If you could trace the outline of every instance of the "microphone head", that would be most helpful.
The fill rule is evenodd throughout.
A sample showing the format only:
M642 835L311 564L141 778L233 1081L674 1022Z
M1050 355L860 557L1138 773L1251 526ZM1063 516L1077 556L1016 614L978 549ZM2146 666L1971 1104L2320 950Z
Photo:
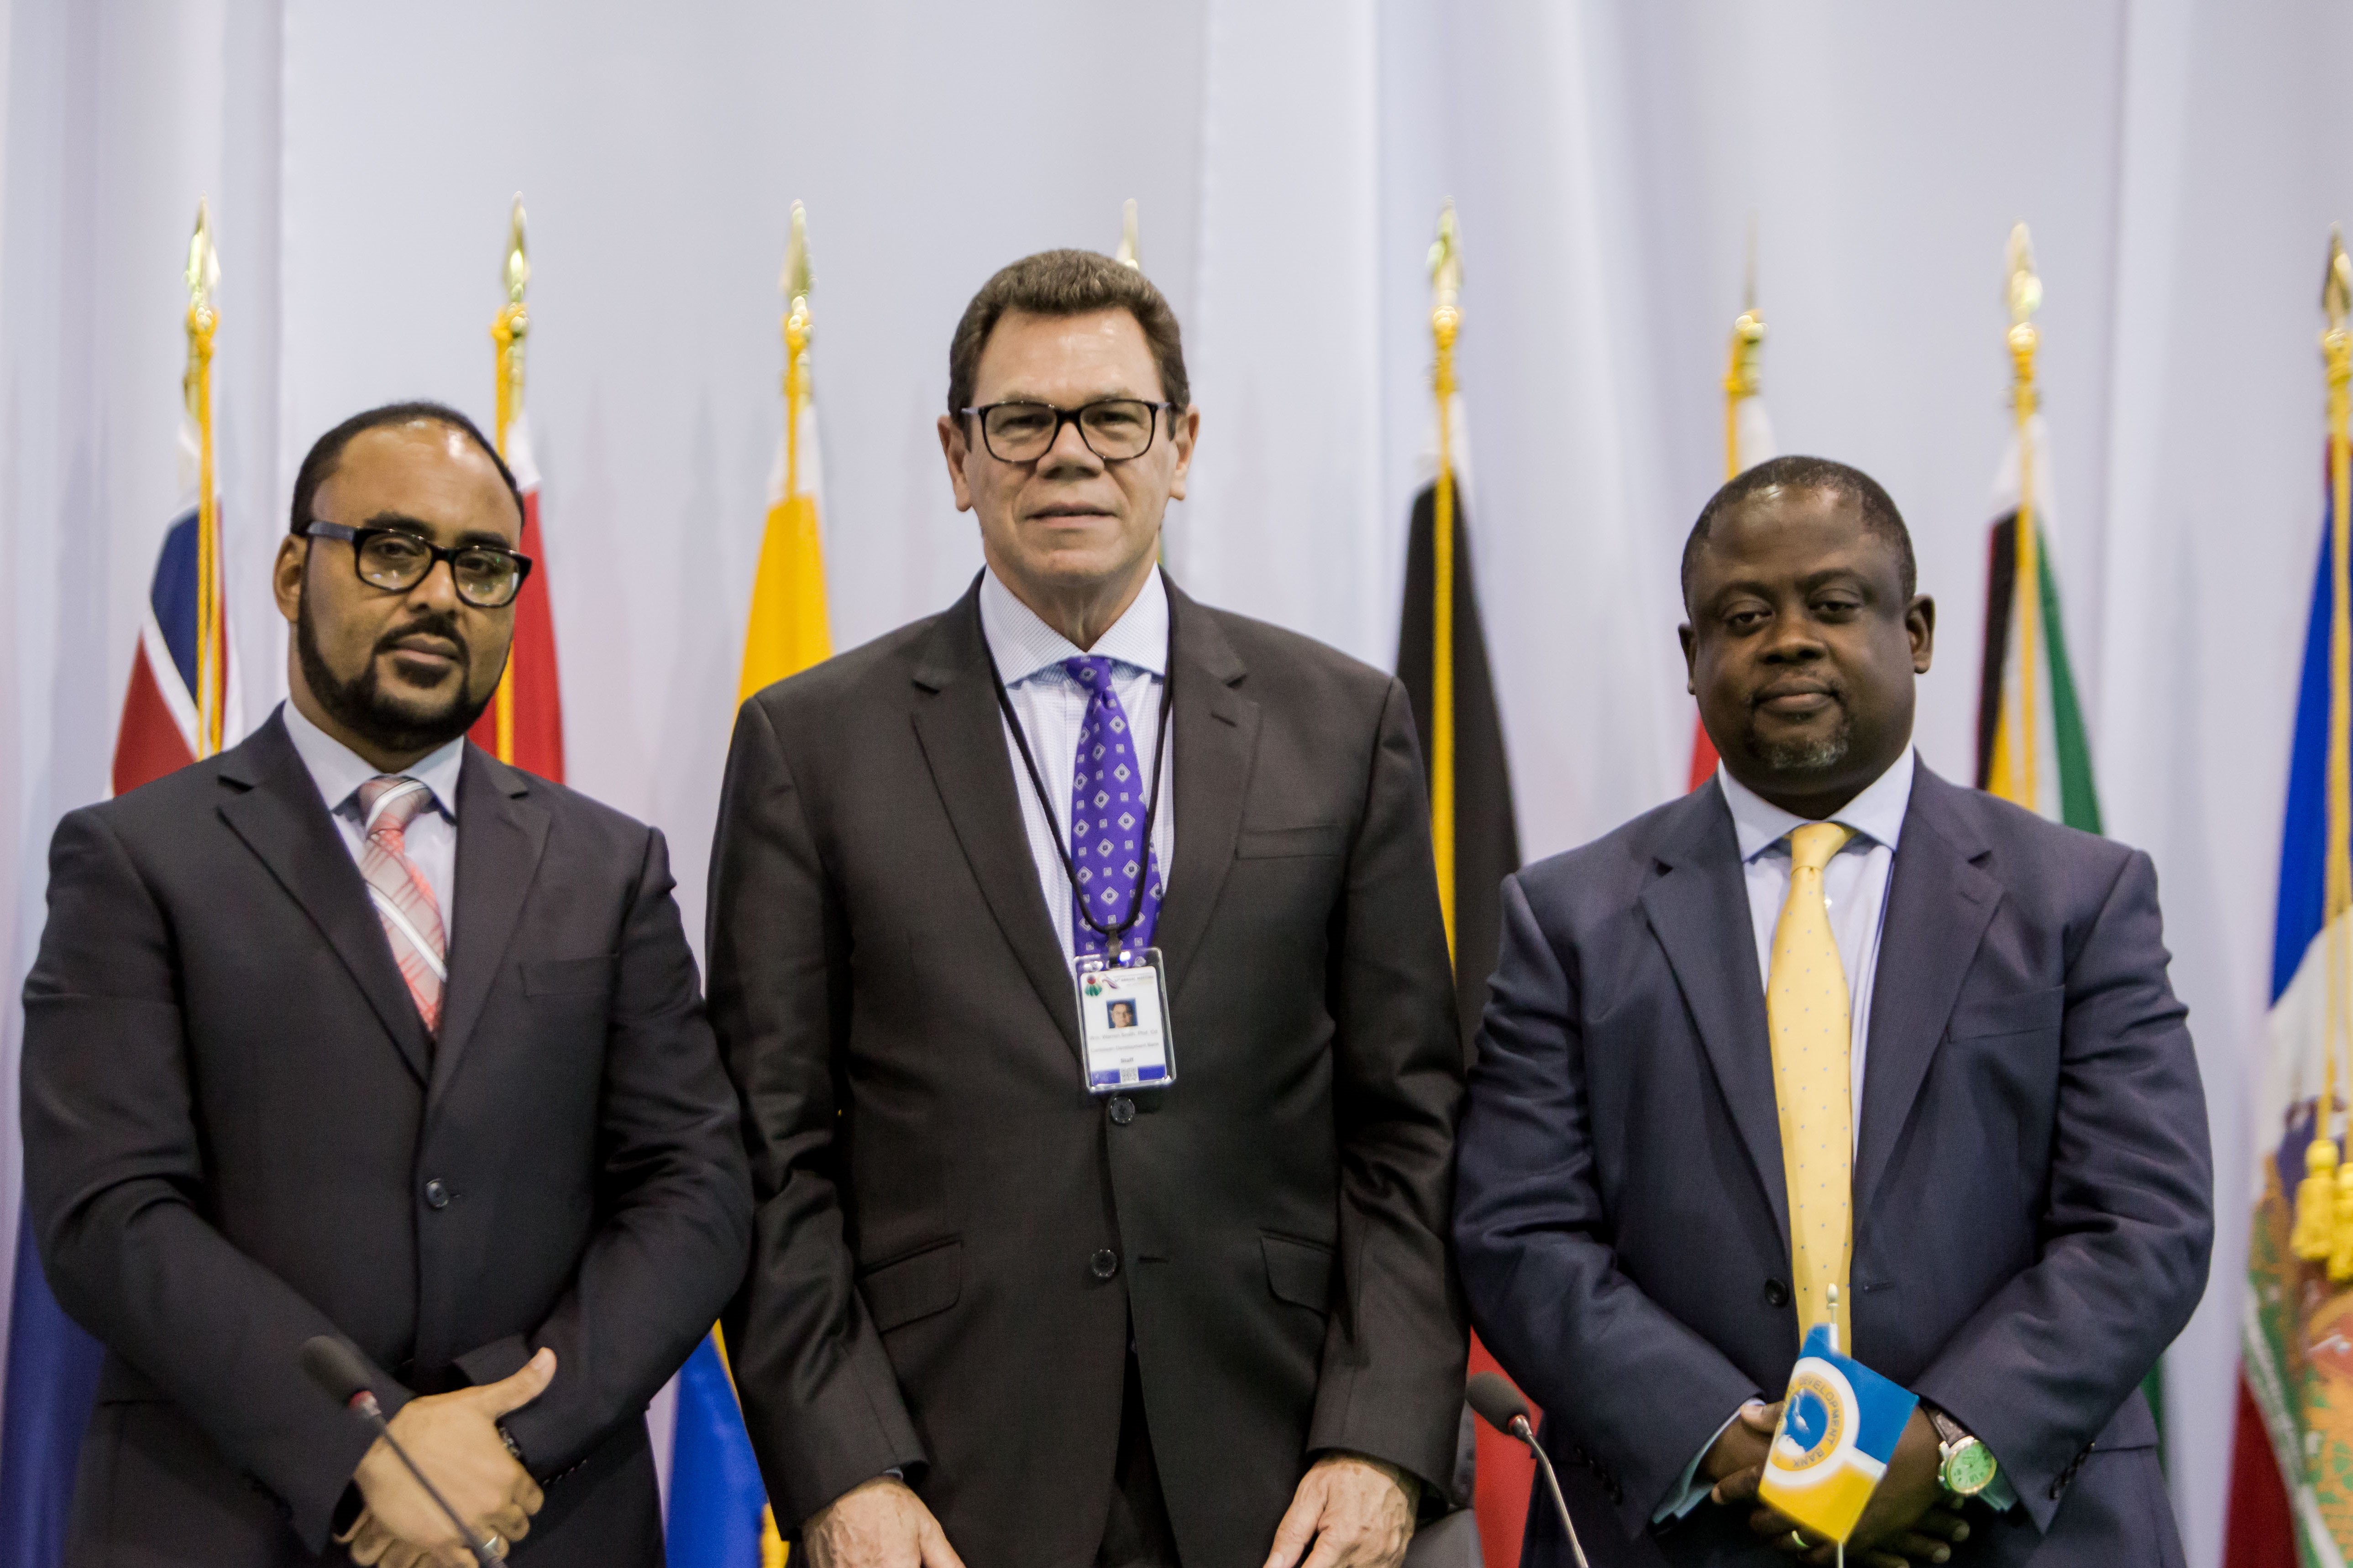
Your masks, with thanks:
M347 1405L357 1395L370 1390L372 1373L359 1353L343 1340L328 1334L310 1338L301 1348L300 1362L304 1373L339 1405Z
M1514 1419L1530 1419L1530 1407L1523 1395L1501 1374L1493 1371L1482 1371L1468 1379L1465 1396L1472 1409L1483 1420L1504 1435L1517 1436L1510 1428Z

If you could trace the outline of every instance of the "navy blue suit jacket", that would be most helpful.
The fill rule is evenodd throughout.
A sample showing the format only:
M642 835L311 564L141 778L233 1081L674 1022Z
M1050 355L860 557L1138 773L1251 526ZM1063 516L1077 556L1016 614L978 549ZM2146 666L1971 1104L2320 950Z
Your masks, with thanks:
M1853 1353L1947 1410L1990 1446L2023 1504L1998 1520L1975 1508L1967 1563L2157 1563L2180 1561L2139 1381L2188 1320L2207 1279L2211 1240L2211 1157L2201 1089L2183 1009L2169 989L2153 868L2147 856L1945 782L1920 767L1890 876L1854 1167ZM1650 1521L1685 1467L1745 1398L1780 1396L1800 1342L1788 1285L1788 1216L1763 989L1733 820L1713 784L1505 882L1503 944L1460 1141L1455 1237L1472 1323L1504 1367L1547 1413L1545 1435L1594 1564L1778 1563L1745 1528L1749 1509L1707 1505L1664 1529ZM1530 1510L1529 1564L1569 1561L1547 1509Z

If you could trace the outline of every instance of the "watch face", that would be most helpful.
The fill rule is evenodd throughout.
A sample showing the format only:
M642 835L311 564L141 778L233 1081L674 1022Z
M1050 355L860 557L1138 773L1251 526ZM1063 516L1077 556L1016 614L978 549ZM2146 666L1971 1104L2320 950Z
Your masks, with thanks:
M1982 1491L1994 1477L1998 1463L1989 1449L1980 1442L1969 1440L1947 1458L1941 1479L1947 1490L1964 1496L1973 1496Z

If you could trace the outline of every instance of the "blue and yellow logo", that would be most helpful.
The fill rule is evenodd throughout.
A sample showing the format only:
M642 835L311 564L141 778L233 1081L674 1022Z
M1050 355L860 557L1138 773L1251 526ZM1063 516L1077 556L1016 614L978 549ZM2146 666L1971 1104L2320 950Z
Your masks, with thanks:
M1831 1349L1827 1327L1811 1331L1788 1383L1782 1417L1759 1488L1759 1498L1803 1528L1838 1542L1846 1542L1882 1478L1917 1399L1911 1393Z

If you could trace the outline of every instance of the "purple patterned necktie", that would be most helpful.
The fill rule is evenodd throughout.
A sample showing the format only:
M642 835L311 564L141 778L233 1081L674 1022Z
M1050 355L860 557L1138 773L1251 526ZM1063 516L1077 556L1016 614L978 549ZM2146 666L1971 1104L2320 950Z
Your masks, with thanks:
M1104 954L1110 946L1085 917L1091 912L1095 925L1115 930L1126 916L1142 875L1145 888L1135 924L1119 938L1121 952L1129 952L1149 947L1163 896L1161 870L1146 838L1146 807L1149 790L1134 734L1113 688L1111 658L1081 657L1063 661L1063 667L1088 693L1089 700L1077 747L1071 812L1071 851L1075 874L1073 943L1077 957Z

